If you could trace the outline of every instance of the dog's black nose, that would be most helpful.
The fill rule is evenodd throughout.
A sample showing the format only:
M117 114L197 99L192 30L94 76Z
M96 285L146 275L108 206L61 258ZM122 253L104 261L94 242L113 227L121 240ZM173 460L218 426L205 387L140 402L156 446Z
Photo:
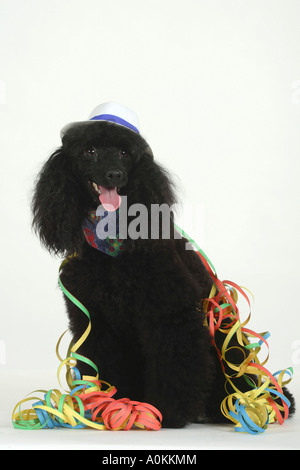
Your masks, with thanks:
M122 180L123 176L123 172L120 170L108 170L105 174L105 178L111 183L116 185Z

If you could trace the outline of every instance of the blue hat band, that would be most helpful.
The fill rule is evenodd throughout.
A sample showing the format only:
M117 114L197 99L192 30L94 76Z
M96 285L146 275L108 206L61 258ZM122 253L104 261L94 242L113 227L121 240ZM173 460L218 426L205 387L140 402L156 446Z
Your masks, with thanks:
M100 122L100 120L112 122L119 124L128 128L139 134L139 130L133 125L127 121L115 115L107 114L100 114L102 115L95 116L90 119L90 121L99 120Z

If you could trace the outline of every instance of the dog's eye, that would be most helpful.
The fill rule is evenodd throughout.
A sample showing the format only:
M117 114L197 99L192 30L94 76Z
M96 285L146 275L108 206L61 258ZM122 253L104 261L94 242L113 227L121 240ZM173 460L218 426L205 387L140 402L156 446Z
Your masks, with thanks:
M122 148L119 152L119 155L122 157L127 157L128 155L128 154L127 150L123 149Z
M85 155L88 156L94 156L96 153L96 151L94 147L93 147L86 149L84 152Z

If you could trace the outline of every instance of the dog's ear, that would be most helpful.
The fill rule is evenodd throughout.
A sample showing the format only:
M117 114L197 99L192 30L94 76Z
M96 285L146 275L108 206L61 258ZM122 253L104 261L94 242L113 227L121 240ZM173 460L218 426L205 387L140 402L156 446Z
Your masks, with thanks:
M143 204L148 208L150 208L152 204L166 204L170 206L174 205L176 202L175 185L171 178L168 171L161 165L153 159L153 155L149 146L146 154L145 152L130 175L128 187L128 204L133 204L138 203Z
M131 175L128 185L128 193L127 200L128 208L134 208L135 204L139 213L138 205L142 205L147 208L147 213L143 212L147 218L147 224L142 238L135 238L129 235L125 241L126 250L132 251L138 248L151 251L155 250L156 245L162 247L164 244L169 246L169 240L174 238L174 213L176 201L175 186L166 170L145 153L138 163ZM128 228L138 214L132 213L127 216ZM167 233L162 231L167 229Z
M85 215L85 196L83 191L72 174L72 167L71 160L61 147L53 153L43 166L38 176L32 200L33 226L39 236L41 241L48 250L57 254L64 254L76 251L77 246L82 238L80 228Z

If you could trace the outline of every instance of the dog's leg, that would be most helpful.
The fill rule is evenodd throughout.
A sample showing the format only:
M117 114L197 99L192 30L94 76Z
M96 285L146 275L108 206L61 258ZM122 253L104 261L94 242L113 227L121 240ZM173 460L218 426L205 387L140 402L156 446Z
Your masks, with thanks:
M163 427L181 427L194 420L205 412L207 396L210 392L214 374L214 366L208 329L204 325L204 314L196 308L201 298L207 296L209 292L209 285L204 278L194 281L190 272L177 254L166 250L144 257L140 257L135 264L135 282L138 282L135 303L136 317L135 322L145 361L144 381L145 385L145 400L160 409L163 415Z
M118 388L115 398L128 398L141 401L144 399L142 373L144 367L143 358L130 317L130 310L128 306L122 314L124 305L120 305L117 289L113 285L113 275L108 275L110 258L104 256L102 263L90 263L89 260L76 258L69 261L64 267L61 273L61 281L68 291L79 300L89 312L91 319L91 330L88 336L77 352L91 361L97 366L99 373L99 378ZM72 301L65 297L70 328L75 342L81 337L88 325L88 318ZM82 375L96 375L95 369L83 361L78 361L77 367ZM120 281L123 270L121 270L119 276L114 278L124 286L125 282ZM119 287L119 294L125 303L125 294L120 292L122 287ZM108 265L104 267L106 261Z
M182 321L152 323L152 328L147 327L143 335L144 350L146 351L145 387L146 393L145 400L156 406L163 413L163 427L182 427L196 419L200 415L204 415L206 402L212 384L214 369L212 359L209 353L209 341L208 332L202 328L202 320L196 311L192 316L190 312L182 312Z

